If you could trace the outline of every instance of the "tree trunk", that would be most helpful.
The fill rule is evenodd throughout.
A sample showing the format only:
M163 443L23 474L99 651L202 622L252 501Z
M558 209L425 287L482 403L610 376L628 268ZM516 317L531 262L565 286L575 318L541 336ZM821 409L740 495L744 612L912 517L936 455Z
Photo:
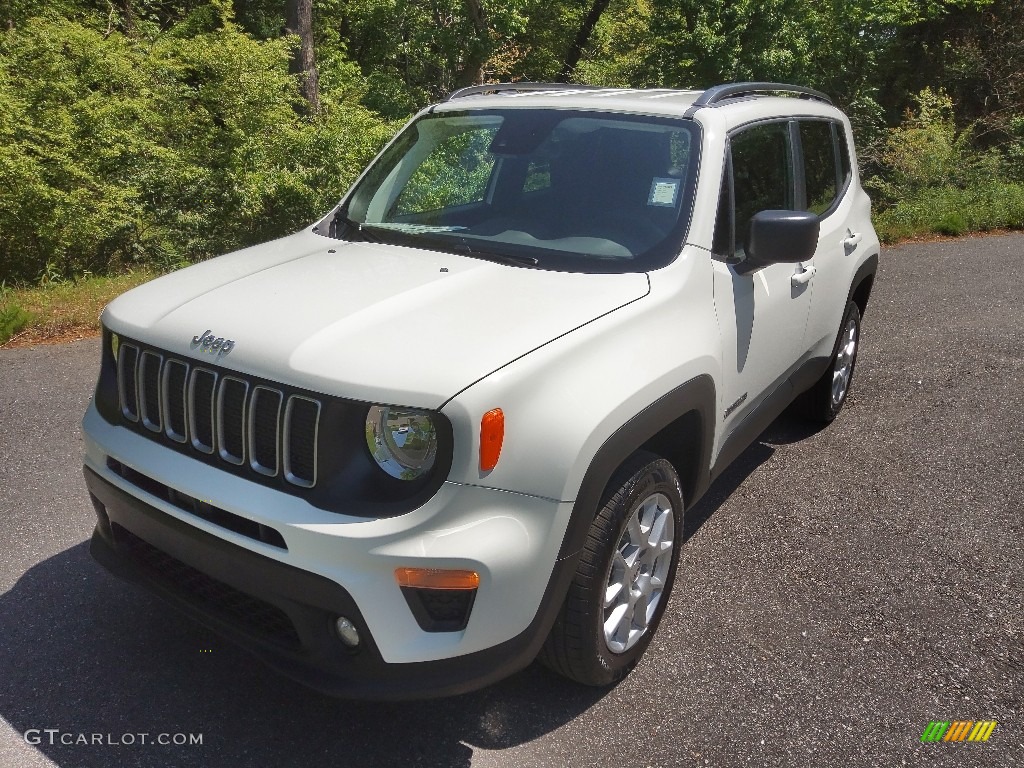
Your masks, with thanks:
M309 112L316 114L319 110L318 75L314 54L312 21L313 9L312 0L286 0L286 34L298 35L301 43L294 52L290 65L290 72L300 77L300 90L308 105Z
M491 51L491 40L485 13L481 4L480 0L466 0L466 7L467 15L475 33L475 38L470 42L462 68L455 76L455 87L462 87L481 83L483 79L483 68L486 63Z
M593 4L576 35L566 54L561 71L558 77L558 82L568 82L573 74L594 29L609 4L610 0L594 0Z
M125 0L122 4L122 8L124 23L124 31L130 36L134 36L136 30L135 23L135 18L131 0Z

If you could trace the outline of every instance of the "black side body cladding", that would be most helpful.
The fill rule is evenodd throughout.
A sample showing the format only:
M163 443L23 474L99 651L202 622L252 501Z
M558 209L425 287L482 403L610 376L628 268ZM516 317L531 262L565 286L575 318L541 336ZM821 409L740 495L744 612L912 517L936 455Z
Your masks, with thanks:
M877 272L879 257L877 253L869 256L856 272L848 295L848 301L853 301L858 304L862 317L865 313L874 277Z
M828 358L811 358L780 380L771 392L747 413L725 441L710 474L712 480L716 479L794 400L801 390L795 386L795 381L808 382L807 387L818 379L827 367Z

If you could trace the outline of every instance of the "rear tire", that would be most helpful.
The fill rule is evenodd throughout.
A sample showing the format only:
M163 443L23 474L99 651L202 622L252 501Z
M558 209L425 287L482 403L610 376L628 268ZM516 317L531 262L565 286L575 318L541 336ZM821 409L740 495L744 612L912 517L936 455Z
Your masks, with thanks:
M847 305L828 368L819 380L803 396L803 410L806 417L812 421L824 424L831 423L841 410L847 398L852 381L860 339L861 317L858 306L852 300Z
M622 679L638 662L651 640L666 607L674 579L682 536L683 503L679 477L669 462L650 453L637 452L616 472L609 485L590 530L574 577L561 610L539 656L540 661L558 673L583 684L603 687Z

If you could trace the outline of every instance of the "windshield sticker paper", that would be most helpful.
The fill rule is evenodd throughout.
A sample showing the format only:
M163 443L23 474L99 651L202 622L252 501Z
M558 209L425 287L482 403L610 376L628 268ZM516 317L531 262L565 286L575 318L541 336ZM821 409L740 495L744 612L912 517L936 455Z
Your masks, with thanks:
M648 205L666 207L674 207L680 183L678 179L655 177L652 183L648 201Z

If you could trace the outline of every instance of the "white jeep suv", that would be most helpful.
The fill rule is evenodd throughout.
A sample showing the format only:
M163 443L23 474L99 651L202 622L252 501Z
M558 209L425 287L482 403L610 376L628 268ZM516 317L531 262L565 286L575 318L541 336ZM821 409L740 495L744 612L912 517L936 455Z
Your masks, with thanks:
M647 647L670 598L685 515L727 465L798 395L807 414L826 423L837 415L848 392L879 249L858 175L849 120L820 92L777 83L737 83L700 91L611 89L520 83L468 88L419 113L376 158L330 215L302 232L168 274L119 298L104 309L101 378L84 420L86 479L98 517L91 551L108 569L150 588L299 681L337 695L372 698L448 695L489 684L539 659L583 684L608 685L628 673Z

